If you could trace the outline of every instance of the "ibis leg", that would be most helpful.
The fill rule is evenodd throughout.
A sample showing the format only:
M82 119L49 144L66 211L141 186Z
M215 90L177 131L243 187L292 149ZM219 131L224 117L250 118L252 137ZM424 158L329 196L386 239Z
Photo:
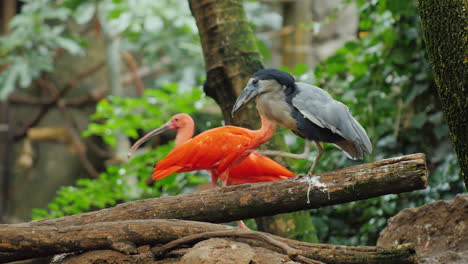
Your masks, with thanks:
M242 220L238 220L240 221L237 221L237 223L239 227L240 228L246 230L250 230L250 228L249 228L244 224Z
M323 153L323 148L320 142L318 141L314 141L318 149L318 153L308 173L309 175L313 175L315 169L319 160L321 157Z
M310 151L310 141L306 140L304 146L304 152L300 154L285 152L281 151L269 150L256 150L257 153L267 156L278 156L287 158L302 159L307 159L309 155Z
M227 168L226 170L222 172L219 176L219 177L222 181L222 185L220 186L225 187L226 187L228 182L229 175L229 171Z

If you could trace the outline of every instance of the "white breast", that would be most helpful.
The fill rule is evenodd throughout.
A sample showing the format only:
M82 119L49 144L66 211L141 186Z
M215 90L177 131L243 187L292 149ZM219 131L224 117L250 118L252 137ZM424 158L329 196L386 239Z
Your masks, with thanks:
M258 111L268 119L276 123L281 126L291 130L296 130L297 128L296 121L292 118L291 113L291 109L289 105L284 101L284 99L277 95L271 95L266 98L261 95L257 99L257 107Z

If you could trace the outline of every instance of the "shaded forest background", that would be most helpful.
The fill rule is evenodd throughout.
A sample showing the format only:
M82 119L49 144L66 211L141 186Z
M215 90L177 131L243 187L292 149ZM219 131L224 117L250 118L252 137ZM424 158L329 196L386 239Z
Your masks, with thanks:
M0 95L2 99L0 120L4 129L0 129L1 195L0 215L3 223L23 222L32 219L51 218L108 207L122 202L194 191L209 180L206 172L183 173L165 178L150 186L145 183L155 162L165 156L173 146L172 133L154 139L151 145L130 161L126 159L127 147L145 131L163 124L175 113L186 112L195 118L198 132L223 124L221 113L215 102L203 93L204 71L202 54L196 25L187 2L174 0L108 0L104 1L66 0L59 5L53 1L41 0L21 2L2 1L2 36L0 40ZM309 212L320 242L350 245L374 245L388 218L405 208L418 206L440 199L449 199L464 190L459 168L443 115L425 49L415 1L310 1L289 2L261 1L244 1L244 6L257 36L257 42L267 66L289 70L298 80L319 86L347 105L367 131L376 150L365 161L370 161L418 152L426 153L428 158L430 189L405 194L391 195L315 210ZM330 148L322 158L317 171L328 171L358 163L348 160L340 151ZM278 129L291 152L301 152L304 142L283 129ZM298 173L307 172L309 161L286 160L288 167ZM248 220L249 227L255 225L255 221Z

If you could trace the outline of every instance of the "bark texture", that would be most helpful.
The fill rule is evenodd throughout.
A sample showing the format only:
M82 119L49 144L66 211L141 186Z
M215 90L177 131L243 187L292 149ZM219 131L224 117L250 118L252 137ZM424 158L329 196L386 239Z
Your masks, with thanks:
M54 227L74 225L82 225L100 222L109 222L142 219L179 219L223 223L232 221L316 208L349 202L389 194L405 192L425 188L427 184L427 176L425 154L414 154L406 156L384 160L320 174L312 178L301 176L285 180L263 183L237 185L169 197L156 198L125 203L114 207L92 212L52 219L41 220L16 225L20 226L50 226Z
M449 125L451 138L456 151L465 183L465 187L468 188L468 75L468 68L466 64L468 60L468 42L466 31L468 27L467 8L468 6L466 0L449 0L443 1L423 0L419 0L418 5L429 59L431 63L439 95L442 105L444 113Z
M11 261L51 255L60 253L94 249L112 249L126 254L137 253L137 246L151 244L164 244L174 240L190 236L206 237L202 240L211 238L210 234L223 232L222 237L231 238L255 246L263 247L281 253L285 253L283 249L277 247L279 243L285 245L295 256L299 256L328 263L416 263L415 252L411 245L401 245L393 247L352 247L323 244L313 244L291 240L264 233L240 230L236 228L222 225L178 220L158 220L140 220L98 223L75 226L59 226L55 227L45 226L40 227L30 226L4 225L0 226L0 262ZM164 247L159 247L152 250L156 253ZM275 243L269 242L261 237L274 241ZM195 242L188 239L187 243Z
M216 101L221 108L223 113L224 119L228 124L234 124L250 127L259 126L257 120L258 115L252 104L249 106L247 111L243 111L239 116L239 120L234 121L231 115L231 111L235 101L249 79L253 73L263 68L262 59L257 47L255 37L246 17L241 0L189 0L190 7L197 24L200 36L205 62L205 67L207 75L207 79L204 86L205 93Z

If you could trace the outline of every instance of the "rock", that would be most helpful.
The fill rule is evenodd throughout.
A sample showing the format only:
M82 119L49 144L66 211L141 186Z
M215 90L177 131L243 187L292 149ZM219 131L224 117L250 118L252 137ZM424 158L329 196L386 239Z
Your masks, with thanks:
M379 246L389 246L407 243L414 243L417 254L421 259L421 263L429 264L436 263L468 263L468 195L457 195L454 200L442 201L438 201L416 208L404 209L395 216L390 219L388 225L380 234L377 244Z
M247 244L219 238L213 238L198 243L183 256L180 262L182 264L209 264L213 263L234 264L283 264L287 263L288 264L297 263L292 261L286 256L264 248L253 247Z

